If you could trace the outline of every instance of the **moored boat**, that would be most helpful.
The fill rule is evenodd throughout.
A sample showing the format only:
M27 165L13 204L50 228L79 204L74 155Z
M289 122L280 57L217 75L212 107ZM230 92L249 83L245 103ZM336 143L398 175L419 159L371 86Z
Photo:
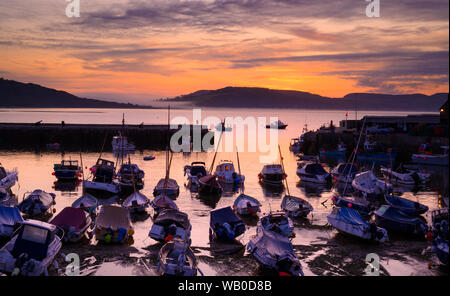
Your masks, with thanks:
M54 170L53 174L58 180L63 181L74 181L78 180L79 177L81 177L82 170L80 166L79 165L78 160L62 160L61 163L55 164L54 165Z
M199 179L207 175L208 174L205 166L205 162L192 162L191 165L186 165L184 168L184 175L187 176L188 186L193 186L191 185L198 186L199 184Z
M101 206L99 213L95 221L95 227L94 231L96 240L101 241L107 243L125 243L131 241L134 233L131 220L129 211L122 207L105 204Z
M135 190L139 190L143 189L144 185L144 180L145 175L144 171L139 168L138 165L130 163L123 163L117 173L118 181L119 181L120 189L122 193L126 193L133 192L135 188Z
M283 171L281 164L271 164L269 165L264 165L263 169L262 170L258 176L260 182L270 185L278 186L282 186L284 180L287 176Z
M245 231L245 225L242 221L233 211L231 207L226 207L220 209L214 210L210 212L210 230L209 228L210 239L221 240L225 241L232 240L243 234Z
M429 180L430 174L421 173L413 170L404 169L402 168L398 171L394 171L391 169L382 167L380 170L383 175L392 183L402 185L419 185L424 183Z
M154 189L153 194L155 197L163 194L169 197L174 199L178 197L179 195L179 186L176 180L175 179L167 178L163 178L158 181L158 182Z
M339 163L331 172L331 174L333 178L336 182L349 183L351 183L358 172L358 171L357 167L350 163Z
M189 220L188 215L180 211L173 209L166 209L161 211L155 219L149 233L149 237L157 241L166 243L174 239L179 239L189 244L190 242L191 225Z
M130 211L130 213L144 213L149 205L149 199L143 194L138 191L135 191L130 195L123 201L122 206Z
M306 217L309 213L313 211L313 208L310 203L303 199L298 197L287 195L286 194L282 201L281 205L281 209L286 212L289 217L294 218L301 218Z
M16 229L22 224L24 220L20 214L19 210L15 207L12 207L0 206L0 237L4 237L6 238L11 237Z
M449 156L448 152L449 148L448 146L441 146L441 149L444 151L440 154L432 154L426 151L415 154L412 155L412 162L415 163L427 165L449 166Z
M386 203L392 207L397 209L408 215L413 216L415 216L423 214L428 211L428 207L418 202L411 201L407 199L400 197L392 195L385 195L385 199Z
M244 183L245 177L245 176L236 172L234 166L233 162L228 160L223 160L217 165L216 169L215 174L217 177L219 182L222 182L228 184L234 184L237 186Z
M371 204L364 200L365 201L355 200L357 199L348 198L338 195L333 195L332 200L333 204L338 207L346 207L351 208L355 210L362 216L369 217L375 209Z
M55 194L46 192L42 190L38 189L30 193L29 192L24 194L24 198L22 202L17 206L20 211L25 214L29 217L35 217L47 213L50 209L55 203Z
M375 198L381 195L386 192L392 191L392 184L388 183L377 178L372 171L366 171L356 174L354 180L352 181L352 185L355 190L360 193L367 198Z
M91 193L97 197L111 196L119 193L119 186L115 179L115 169L114 162L99 158L94 166L90 169L92 174L92 181L84 181L84 186L85 190Z
M327 172L325 170L322 165L323 164L312 162L302 162L298 164L298 167L296 172L302 181L310 182L314 183L323 184L331 183L332 179L331 180L331 175Z
M166 243L160 250L158 256L158 261L157 270L160 275L181 276L196 276L198 271L198 263L196 258L193 252L189 246L186 242L179 239L175 239Z
M94 197L93 196L86 193L83 194L83 195L72 203L72 207L77 208L79 208L89 212L91 212L95 211L99 204L98 200Z
M237 214L245 216L256 216L258 212L260 212L261 203L256 199L255 198L248 195L246 195L242 193L236 199L233 204L233 209Z
M79 208L70 207L66 207L52 219L49 223L59 227L64 230L65 234L63 240L65 242L76 242L85 236L86 232L92 225L92 219L90 215L85 211Z
M388 205L382 205L379 209L375 211L376 224L390 231L416 237L422 239L424 239L427 232L427 227L425 219L422 217L413 217L409 216L401 211Z
M320 156L321 157L327 157L331 158L338 157L345 157L347 149L345 145L341 143L340 142L335 150L329 150L321 149L319 150Z
M223 191L223 189L221 185L217 180L217 176L209 174L205 176L200 178L199 180L198 193L202 195L221 195Z
M127 137L122 135L120 131L118 135L113 137L112 141L112 145L113 151L116 151L121 152L121 151L125 152L134 151L136 147L135 146L133 143L129 142L128 141Z
M285 212L281 211L274 211L276 212L271 212L260 219L257 224L257 233L261 231L265 230L277 233L281 235L289 238L294 236L294 228L293 221L289 218Z
M9 189L15 185L15 184L18 180L18 170L8 171L0 164L0 187L2 187L6 189Z

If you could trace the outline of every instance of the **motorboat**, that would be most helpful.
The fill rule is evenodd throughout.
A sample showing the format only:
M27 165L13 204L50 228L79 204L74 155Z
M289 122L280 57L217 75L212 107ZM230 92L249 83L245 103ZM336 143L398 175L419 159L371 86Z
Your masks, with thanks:
M60 181L76 181L80 177L82 173L82 169L79 165L78 160L62 160L61 163L55 164L54 165L54 170L53 175Z
M117 173L119 183L121 192L125 192L127 193L132 192L135 190L139 190L143 189L144 185L144 181L143 180L145 176L145 172L138 167L138 165L129 163L123 163Z
M297 161L305 161L316 162L320 162L320 157L317 155L309 155L301 154L297 154Z
M9 189L15 185L15 184L18 180L18 170L8 171L0 164L0 188L2 187L6 189Z
M90 194L84 193L83 195L72 203L72 207L77 208L79 208L91 213L92 212L96 210L99 204L98 200Z
M260 229L254 237L252 237L247 245L247 250L258 262L263 268L277 271L279 275L285 276L302 276L304 275L300 261L295 255L292 244L288 237L278 233L264 229Z
M260 182L270 185L281 186L283 185L283 181L287 178L287 176L284 172L282 167L281 164L269 164L264 166L262 170L259 174L258 177Z
M112 145L113 151L119 151L117 152L123 151L125 152L134 151L136 147L135 146L133 143L129 142L128 141L127 137L122 135L120 131L118 135L113 137L112 141Z
M189 246L185 241L178 239L174 239L166 243L160 250L158 256L158 261L157 270L160 275L181 276L196 276L198 271L198 263L196 258L193 252Z
M199 184L199 179L207 175L208 174L205 166L205 162L192 162L191 165L186 165L184 168L184 175L187 176L188 186L193 186L191 185L198 186Z
M428 181L430 177L430 174L422 173L414 170L401 168L400 170L396 171L389 168L382 167L380 170L383 175L393 184L406 185L419 185L424 183Z
M9 275L38 276L42 274L48 274L47 268L53 263L62 246L62 239L64 235L63 231L55 225L35 220L28 220L23 222L17 233L4 247L0 249L0 271Z
M244 233L246 229L245 225L242 221L233 211L231 207L224 207L226 208L217 209L210 212L210 228L209 230L210 240L215 240L226 241L233 240Z
M406 214L399 210L388 205L382 205L379 209L374 212L377 225L381 226L389 231L395 232L424 239L427 232L427 227L425 219L422 217L412 217Z
M4 238L8 238L12 236L14 232L24 221L19 211L16 207L0 206L0 237Z
M205 176L200 178L199 180L198 193L202 195L216 195L220 196L222 194L223 190L222 186L221 185L217 179L217 176L209 174Z
M223 160L217 165L216 169L215 174L220 182L228 184L234 184L236 185L243 184L245 179L245 176L236 172L234 166L233 162L228 160Z
M155 219L149 233L149 237L157 241L161 242L166 243L174 239L179 239L186 242L186 243L190 244L190 236L192 228L187 214L178 210L172 209L167 209L161 211Z
M153 193L154 196L165 195L168 197L175 199L179 196L179 186L176 180L175 179L167 178L161 178L155 187Z
M51 207L56 204L55 199L56 195L52 193L48 193L42 190L38 189L31 192L24 193L24 198L22 202L17 206L20 211L25 214L29 217L35 217L43 214L48 213Z
M149 199L143 194L138 191L135 191L130 195L123 201L122 206L130 211L130 213L145 213L146 209L149 205Z
M411 216L417 216L423 214L427 212L429 208L421 203L412 201L401 197L386 194L385 196L385 200L387 204L396 209L399 210L404 213Z
M336 149L337 150L329 150L321 149L319 150L320 156L321 157L345 157L347 149L346 145L342 143L339 143Z
M352 182L352 185L355 190L362 195L367 198L375 198L387 192L392 191L392 184L386 182L377 178L372 171L367 171L356 174Z
M358 168L352 164L350 163L340 163L331 171L331 175L336 182L349 183L351 183L358 172Z
M255 198L248 195L241 193L235 200L232 207L235 212L240 215L245 216L256 216L258 212L262 211L261 210L261 203L256 199Z
M289 147L290 151L295 153L299 153L301 151L303 142L300 138L292 138Z
M324 184L331 183L332 179L331 174L326 171L322 165L323 164L312 162L302 162L298 164L298 167L296 172L300 179L304 181L309 182L321 184Z
M101 206L99 213L95 221L95 226L94 231L96 240L101 241L107 243L125 243L131 240L134 233L131 220L130 214L128 210L122 207L105 204Z
M52 219L49 223L54 225L64 230L65 234L63 241L66 242L76 242L83 238L87 232L90 227L92 227L92 219L90 215L85 211L83 209L71 207L66 207L57 215Z
M361 216L365 217L369 217L371 214L375 209L372 205L365 200L357 200L353 198L349 198L338 195L334 195L331 199L334 206L351 208L357 211Z
M257 233L263 230L263 229L280 234L283 236L290 238L294 236L294 228L293 221L289 218L285 212L281 211L274 211L276 212L271 212L260 219L257 224Z
M302 218L306 217L309 213L313 211L313 208L311 204L305 200L301 198L293 196L287 195L285 195L282 201L281 205L281 209L286 212L287 215L292 218Z
M266 128L269 129L286 129L286 128L288 125L284 123L279 120L277 121L272 122L268 125L266 125Z
M114 162L99 158L94 166L90 169L92 174L92 181L84 181L84 188L89 192L98 197L105 195L109 196L119 193L119 185L115 179L115 169Z
M354 236L366 240L370 240L380 242L384 242L389 241L388 233L385 228L378 227L374 222L370 223L365 220L355 209L346 207L335 207L332 211L327 217L328 222L335 228L340 232Z
M432 154L428 152L421 152L417 154L413 154L412 157L412 162L414 163L426 165L430 165L447 166L449 165L449 153L448 155L449 146L441 146L441 149L444 151L440 154Z

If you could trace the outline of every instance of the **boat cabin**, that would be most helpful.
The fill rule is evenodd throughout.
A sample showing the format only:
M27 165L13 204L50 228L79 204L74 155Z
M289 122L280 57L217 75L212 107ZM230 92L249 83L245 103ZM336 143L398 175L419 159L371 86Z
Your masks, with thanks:
M112 182L112 180L114 176L115 171L114 162L102 159L99 158L95 166L94 178L94 182L103 182L108 183Z

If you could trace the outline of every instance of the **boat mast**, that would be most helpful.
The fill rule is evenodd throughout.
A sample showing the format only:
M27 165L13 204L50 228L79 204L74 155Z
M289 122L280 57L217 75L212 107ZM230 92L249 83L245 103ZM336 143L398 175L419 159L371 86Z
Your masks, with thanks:
M236 144L236 151L238 167L239 175L239 179L240 183L239 186L239 190L243 193L244 193L244 189L243 187L241 175L240 162L238 150L238 146Z
M82 196L84 196L85 192L85 188L84 183L85 179L84 174L84 169L83 165L82 154L80 150L80 160L82 172Z
M281 149L279 144L278 147L280 158L283 174L286 175L285 172L283 158L281 153ZM285 180L286 187L289 197L290 195L290 193L287 180L287 176L284 180Z
M218 148L215 152L211 166L209 170L209 174L213 173L212 172L212 168L213 170L214 165L218 150L220 149L221 140L223 132L223 128L222 127L218 143ZM224 121L225 123L225 120Z
M168 105L168 123L166 139L166 174L163 189L163 195L165 195L169 179L169 146L169 140L170 122L170 105Z

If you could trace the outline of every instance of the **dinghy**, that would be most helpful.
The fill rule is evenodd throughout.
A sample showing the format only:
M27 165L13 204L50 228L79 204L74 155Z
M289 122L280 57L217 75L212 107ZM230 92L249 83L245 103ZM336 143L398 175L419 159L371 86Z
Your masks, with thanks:
M381 195L386 192L392 191L392 184L386 182L376 178L372 171L365 171L357 174L352 182L352 185L355 190L360 193L367 198L375 198Z
M70 207L66 207L56 216L52 219L49 223L59 227L64 230L65 234L63 241L66 242L76 242L83 238L89 228L92 224L92 220L89 214L83 210L79 208Z
M33 217L47 213L50 210L51 206L55 205L55 197L56 195L52 193L48 193L42 190L38 189L30 193L25 193L23 201L17 206L20 211L25 214L29 217Z
M260 182L270 185L278 186L282 186L284 180L287 176L283 171L281 164L272 164L270 165L264 165L263 169L262 170L258 176Z
M398 171L393 171L392 169L383 167L380 170L383 175L391 182L395 184L404 185L419 185L424 183L430 179L430 175L414 171L413 170L401 169Z
M139 168L136 164L125 163L121 165L121 166L117 174L120 186L121 193L126 193L133 192L135 187L136 190L140 190L144 188L144 183L143 179L145 175L144 171Z
M217 180L217 176L209 174L199 179L199 182L198 193L202 195L221 195L223 191L223 189L221 185Z
M131 240L134 233L131 220L129 211L122 207L105 204L101 207L98 215L95 222L95 236L96 240L101 241L107 243L125 243L130 240Z
M289 218L285 212L279 211L271 212L260 219L257 224L257 233L261 231L265 230L277 233L283 236L290 238L294 236L294 228L293 221Z
M9 275L38 276L42 274L48 274L47 269L55 259L62 246L63 231L54 225L34 220L28 220L23 222L17 233L0 251L0 271Z
M332 179L331 180L331 175L327 172L325 170L322 165L323 164L311 162L303 162L298 164L297 172L296 172L302 181L310 182L314 183L323 184L331 183Z
M256 199L248 195L246 195L242 193L236 199L233 204L233 209L237 214L245 216L256 216L258 212L260 212L261 203Z
M196 276L198 269L197 264L197 260L193 252L190 248L188 244L184 241L178 239L174 239L166 243L160 250L158 256L158 261L157 270L160 275L181 276Z
M163 194L170 198L175 199L179 196L179 187L176 180L168 178L166 184L166 179L162 178L157 184L154 189L153 194L155 197Z
M97 197L110 196L119 193L119 185L114 181L115 175L115 169L114 162L99 158L96 164L90 169L92 174L92 181L84 181L84 186L86 190L90 192Z
M171 199L164 195L160 195L156 197L150 203L151 207L152 206L155 211L155 215L157 216L159 212L163 211L165 209L171 209L178 210L178 207L175 202Z
M341 163L331 171L331 174L333 178L336 182L349 183L351 183L358 172L358 171L357 167L350 163Z
M60 181L76 181L81 175L82 170L80 166L79 165L78 160L63 160L58 164L54 164L54 170L53 175Z
M173 239L177 238L190 244L191 225L187 214L173 209L167 209L160 212L154 220L153 224L149 233L149 236L156 241L163 242L167 243Z
M245 179L245 176L236 172L234 166L233 162L228 160L223 160L217 165L216 169L215 174L220 182L228 184L233 184L237 186L239 186L239 184L243 184Z
M14 232L23 222L24 221L19 211L16 207L12 207L0 206L0 237L4 238L8 238L12 236Z
M332 211L327 217L328 222L335 228L339 231L347 234L367 240L371 240L379 242L385 242L389 240L387 231L383 228L379 227L374 223L369 223L364 219L361 216L356 210L352 208L342 207L335 207Z
M373 206L369 203L366 201L359 201L354 199L342 197L344 196L334 195L332 198L333 205L337 206L338 207L344 207L351 208L357 211L360 215L365 217L369 217L374 210L375 210Z
M210 212L210 227L209 232L210 236L210 240L218 240L227 241L232 240L243 234L246 230L245 225L242 221L233 211L231 207L227 207L215 210Z
M147 155L149 156L146 156L142 159L145 161L150 161L155 159L156 157L152 155Z
M198 186L199 184L199 179L207 175L208 174L205 166L205 162L192 162L191 165L186 165L184 168L184 173L185 177L187 175L188 186Z
M298 258L296 258L292 245L288 237L285 236L278 233L263 229L257 232L256 236L250 239L249 243L247 245L247 250L258 262L263 268L265 268L277 271L279 275L298 276L303 276L302 266Z
M423 239L427 232L427 226L424 217L413 217L409 216L401 211L388 205L382 205L375 213L376 224L390 231L404 234L406 235L418 237Z
M123 201L122 206L130 211L130 213L141 213L145 212L149 204L149 201L147 197L143 194L138 191L136 191L130 195Z
M297 157L298 157L297 161L301 162L302 161L319 162L320 162L320 157L316 155L310 155L298 154Z
M89 212L91 212L95 211L99 204L98 200L94 197L86 193L85 192L82 196L72 203L72 207L77 208L79 208Z
M309 213L313 211L313 208L310 203L303 199L298 197L287 195L286 194L282 201L281 205L281 209L286 212L287 215L292 218L302 218L306 217Z
M18 180L18 171L16 170L10 171L6 171L6 170L0 163L0 188L3 187L6 189L9 189L15 185L15 184Z
M417 216L423 214L428 211L428 207L422 204L417 202L411 201L407 199L392 195L385 195L385 199L386 203L392 207L397 209L406 214L412 216Z

